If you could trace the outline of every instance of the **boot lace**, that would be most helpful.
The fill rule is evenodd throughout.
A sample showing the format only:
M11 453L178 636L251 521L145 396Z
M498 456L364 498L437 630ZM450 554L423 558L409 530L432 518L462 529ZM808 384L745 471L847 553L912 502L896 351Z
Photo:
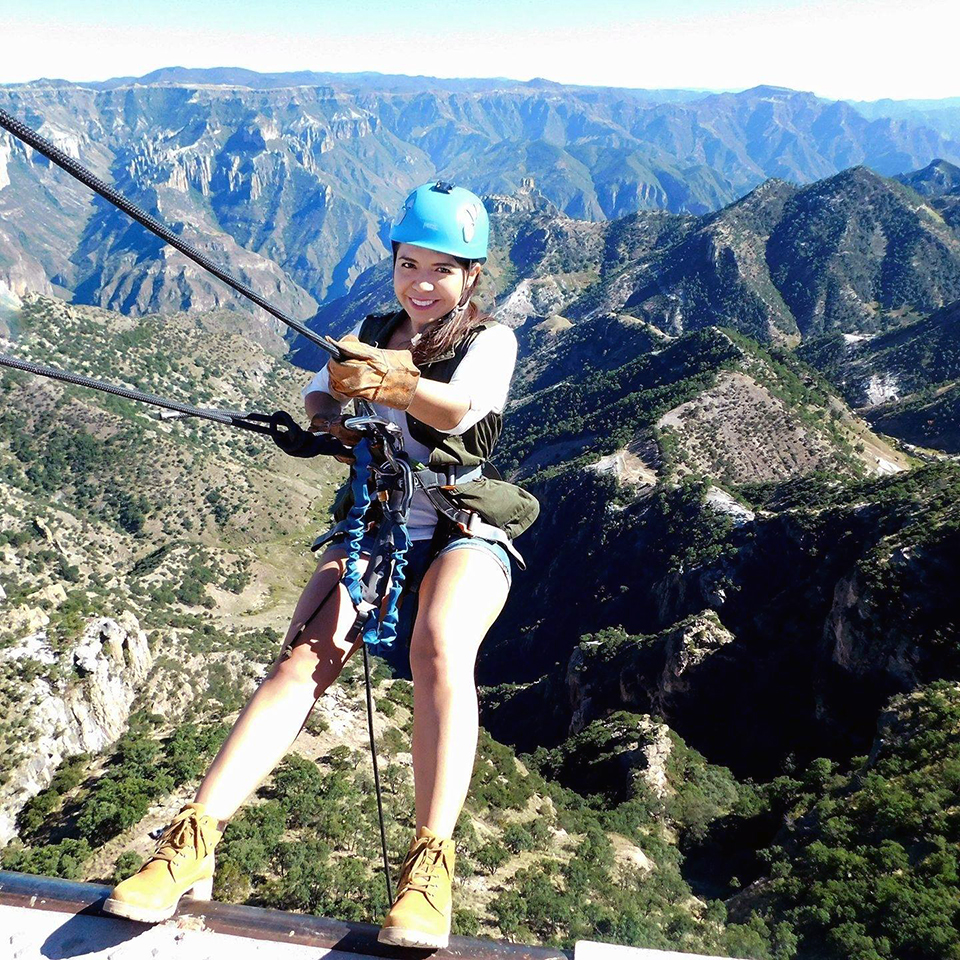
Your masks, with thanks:
M165 828L157 842L153 859L166 861L171 864L180 859L182 854L192 848L196 858L201 859L207 854L209 847L198 817L194 810L186 810L177 815L171 823Z
M403 865L398 885L397 897L409 891L419 892L432 901L441 883L441 871L450 873L449 861L442 846L432 845L426 840L419 840L409 852Z

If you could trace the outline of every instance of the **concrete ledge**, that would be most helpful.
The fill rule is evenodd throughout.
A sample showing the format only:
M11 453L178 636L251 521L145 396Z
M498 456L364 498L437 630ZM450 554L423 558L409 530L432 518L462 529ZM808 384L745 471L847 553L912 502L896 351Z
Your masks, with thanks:
M139 960L149 957L191 960L308 960L370 960L435 957L439 960L721 960L714 958L579 940L574 951L452 936L448 949L436 952L408 950L378 944L376 926L262 908L184 899L173 919L157 925L142 924L102 914L99 908L110 890L108 886L0 871L0 954L6 960L64 960L75 957L90 960Z
M703 955L646 949L592 941L578 941L575 946L575 960L729 960L729 958L708 957Z
M236 960L269 955L281 958L316 957L332 953L349 960L365 957L393 958L430 955L445 960L572 960L569 952L491 940L451 937L448 949L435 951L404 950L376 942L378 927L367 923L348 923L296 913L208 901L180 900L180 907L172 919L155 926L103 915L99 909L111 888L93 883L80 883L0 870L1 943L10 942L16 958L121 958L166 957L171 951L194 960L209 958ZM288 952L294 946L309 948L308 952Z
M351 960L358 955L297 944L286 944L183 928L180 922L170 921L155 927L148 927L105 916L61 913L50 910L36 910L0 905L0 954L6 960L64 960L71 957L80 960L255 960Z
M105 915L98 909L111 888L106 886L0 871L0 944L9 944L13 949L2 956L24 960L83 957L93 960L136 960L173 955L194 960L245 960L249 957L269 956L284 960L334 955L331 960L357 960L361 958L403 958L431 956L443 960L573 960L569 951L453 936L446 951L410 951L377 943L378 926L343 922L315 916L224 903L183 900L174 918L160 925L147 925Z

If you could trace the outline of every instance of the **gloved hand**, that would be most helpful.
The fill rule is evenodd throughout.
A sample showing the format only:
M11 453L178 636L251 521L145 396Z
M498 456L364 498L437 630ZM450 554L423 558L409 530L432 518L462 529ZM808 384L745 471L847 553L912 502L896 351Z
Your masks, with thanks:
M345 418L341 416L331 419L318 414L311 419L309 430L314 433L321 432L331 434L347 446L355 446L364 437L360 432L347 428L344 423Z
M316 435L317 431L312 426L309 432L300 427L286 411L278 411L269 416L255 413L248 414L248 418L269 424L270 433L277 446L290 456L301 458L310 458L322 455L328 455L346 463L356 462L346 444L332 434L322 438Z
M318 414L311 419L309 430L314 433L320 432L329 434L334 437L347 447L355 447L364 436L357 431L348 429L344 424L344 417L340 416L330 419ZM335 457L342 462L353 463L355 458L342 456Z
M338 361L331 358L328 362L330 385L337 393L383 404L395 409L406 410L414 398L420 374L409 350L388 350L367 345L351 334L339 340L325 338L338 348L343 359Z

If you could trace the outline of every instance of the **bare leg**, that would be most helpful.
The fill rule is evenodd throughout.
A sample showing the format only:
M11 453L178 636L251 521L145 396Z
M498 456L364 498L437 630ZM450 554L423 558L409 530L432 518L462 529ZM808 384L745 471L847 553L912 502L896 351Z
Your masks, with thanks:
M411 642L411 666L414 678L414 709L413 752L417 829L425 827L442 837L451 836L468 790L474 763L478 731L478 706L474 673L478 647L505 604L509 587L498 562L488 555L476 549L459 549L438 557L430 567L421 585L419 610Z
M206 805L208 813L220 820L221 829L247 797L274 768L295 740L317 699L339 675L343 666L360 644L348 642L347 636L354 621L355 612L344 588L340 587L327 601L286 656L280 656L241 713L205 776L196 796L196 801ZM326 552L297 604L285 642L294 638L341 576L344 552L335 548Z

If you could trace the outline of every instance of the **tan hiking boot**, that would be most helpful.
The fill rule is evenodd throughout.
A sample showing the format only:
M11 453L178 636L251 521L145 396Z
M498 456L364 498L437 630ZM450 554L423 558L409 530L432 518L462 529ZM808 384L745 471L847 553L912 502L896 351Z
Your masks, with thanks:
M442 838L422 827L412 842L401 870L395 901L383 923L378 939L382 943L419 948L442 948L448 945L451 920L451 888L455 858L454 841Z
M193 899L210 900L214 867L214 848L222 836L217 820L206 814L203 804L188 803L164 830L157 843L153 857L145 863L138 873L117 885L103 905L104 912L146 923L160 922L172 916L182 895L191 890Z

